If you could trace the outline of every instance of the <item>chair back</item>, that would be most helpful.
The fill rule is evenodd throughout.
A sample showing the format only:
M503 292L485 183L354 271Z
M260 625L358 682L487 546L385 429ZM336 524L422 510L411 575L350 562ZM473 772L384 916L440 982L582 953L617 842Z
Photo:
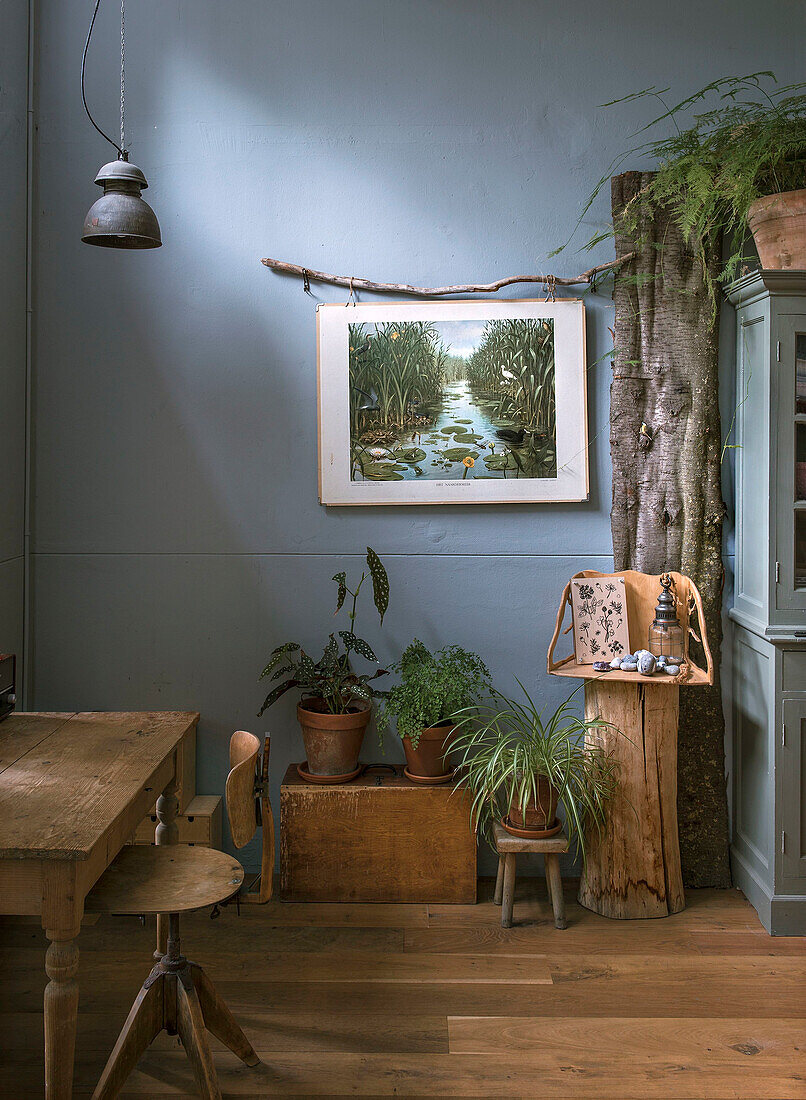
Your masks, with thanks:
M231 834L235 846L240 849L250 841L256 832L258 823L255 806L256 785L259 780L258 761L261 746L257 737L245 731L236 731L232 736L230 742L230 771L226 781L226 805Z
M261 871L258 877L259 889L251 889L241 895L242 900L262 903L270 899L273 887L274 857L274 823L268 792L270 737L266 735L261 758L259 738L247 731L236 731L230 739L230 768L225 787L227 814L233 842L238 849L243 848L254 836L258 827L262 825L262 848Z

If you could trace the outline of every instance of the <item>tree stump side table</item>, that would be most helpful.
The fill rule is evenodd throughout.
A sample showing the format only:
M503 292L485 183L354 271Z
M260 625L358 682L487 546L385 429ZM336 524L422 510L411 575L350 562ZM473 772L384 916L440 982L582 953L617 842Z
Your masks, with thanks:
M601 836L593 829L586 837L586 859L580 882L579 901L584 907L610 918L625 919L664 917L685 909L677 824L677 738L680 689L713 684L713 660L709 650L700 595L694 583L682 574L672 573L679 622L683 628L686 671L677 678L661 674L650 677L619 670L598 674L590 665L578 664L575 654L555 662L554 651L570 601L570 580L563 593L547 658L547 671L553 675L585 679L585 716L602 718L614 726L591 735L619 764L619 789L609 806ZM571 579L610 576L624 577L631 650L645 648L660 587L660 578L628 570L609 575L586 569ZM706 661L705 670L692 662L689 653L689 636L700 642ZM701 634L700 638L691 626L692 613L696 612Z

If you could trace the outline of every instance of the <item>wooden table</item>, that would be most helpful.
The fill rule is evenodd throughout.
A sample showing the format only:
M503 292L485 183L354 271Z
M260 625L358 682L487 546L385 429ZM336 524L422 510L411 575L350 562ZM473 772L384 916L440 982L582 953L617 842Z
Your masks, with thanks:
M75 942L80 930L85 897L154 804L157 793L157 843L176 843L178 801L175 794L177 748L195 730L199 714L179 712L136 713L17 713L0 722L0 912L39 916L49 942L44 964L49 980L44 996L45 1038L45 1093L47 1100L64 1100L71 1096L79 990L78 979L79 952Z

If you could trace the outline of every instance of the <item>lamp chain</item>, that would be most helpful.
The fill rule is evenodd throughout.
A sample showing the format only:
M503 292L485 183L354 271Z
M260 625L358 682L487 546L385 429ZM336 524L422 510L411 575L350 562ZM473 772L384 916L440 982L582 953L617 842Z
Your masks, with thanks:
M125 109L125 0L121 0L120 58L120 148L121 154L125 156L125 135L124 131Z

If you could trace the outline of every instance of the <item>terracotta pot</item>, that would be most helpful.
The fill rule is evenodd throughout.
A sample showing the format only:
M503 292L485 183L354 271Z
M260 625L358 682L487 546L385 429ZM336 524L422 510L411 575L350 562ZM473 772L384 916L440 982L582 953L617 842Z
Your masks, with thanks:
M441 777L451 770L449 755L450 751L450 743L455 727L448 721L433 727L423 729L417 747L413 747L408 736L402 738L409 773L416 776L427 777Z
M547 778L538 775L537 798L530 801L524 811L517 803L517 796L513 793L509 811L509 821L520 830L533 831L538 835L554 827L558 800L557 793Z
M748 214L748 221L763 268L776 270L783 269L806 270L806 189L762 197L751 204Z
M343 714L333 714L328 711L323 701L318 699L306 699L297 706L297 714L301 729L306 752L308 772L313 775L332 776L353 773L357 767L364 736L371 714L371 707Z

